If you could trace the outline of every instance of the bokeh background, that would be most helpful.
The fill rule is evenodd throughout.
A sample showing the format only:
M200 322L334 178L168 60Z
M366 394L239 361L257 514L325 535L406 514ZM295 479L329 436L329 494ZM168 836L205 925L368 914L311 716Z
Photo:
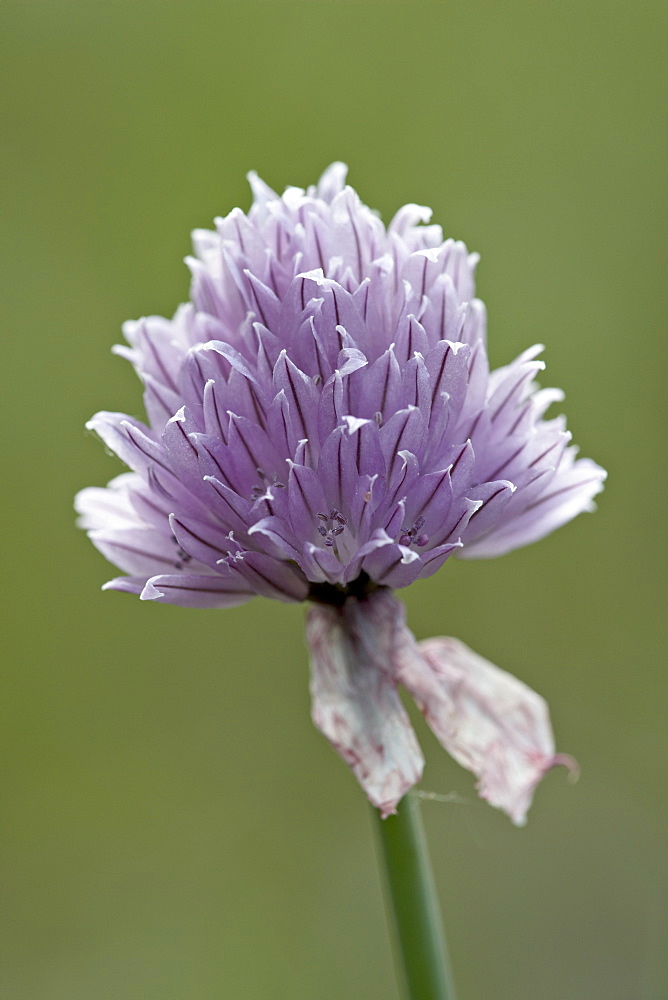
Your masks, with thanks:
M361 197L388 217L406 200L430 204L446 231L482 253L478 291L489 307L492 361L503 363L537 340L547 344L545 384L562 386L575 441L611 473L596 516L583 516L540 544L492 562L449 563L438 576L403 593L417 637L454 633L540 690L550 701L560 748L578 756L583 778L573 787L559 771L548 776L522 831L476 799L471 782L416 721L428 761L423 788L461 796L463 803L425 803L424 811L462 1000L658 1000L667 988L661 948L665 927L666 688L659 643L663 486L659 480L660 406L665 395L665 230L662 5L652 0L405 2L212 2L195 0L3 0L0 11L3 123L3 410L4 701L3 996L14 1000L397 1000L367 807L351 775L310 724L302 609L259 600L230 612L184 611L98 590L113 570L74 527L71 500L78 487L108 481L122 469L82 427L97 408L141 414L140 389L127 363L108 354L125 318L172 311L188 295L189 230L250 201L243 175L253 167L274 187L312 182L332 159L345 159Z

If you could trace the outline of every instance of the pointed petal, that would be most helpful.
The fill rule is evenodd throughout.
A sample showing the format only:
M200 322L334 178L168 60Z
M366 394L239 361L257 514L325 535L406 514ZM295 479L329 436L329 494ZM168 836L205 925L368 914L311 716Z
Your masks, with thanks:
M468 371L471 353L469 346L460 343L443 340L425 357L425 364L431 380L431 402L432 408L437 397L443 393L447 393L456 412L460 410L465 398L468 384Z
M160 572L173 573L175 569L179 569L183 561L178 553L177 544L173 538L150 527L134 527L136 528L102 529L89 531L89 536L96 548L111 562L127 573L135 575L153 576Z
M140 599L172 604L184 607L211 608L227 608L237 606L250 600L255 594L242 578L235 574L227 576L213 575L192 575L183 573L179 574L154 576L147 581L140 595ZM120 581L110 581L114 584Z
M146 576L125 576L115 578L105 583L101 588L103 591L110 590L140 595L146 584Z
M189 557L210 568L216 570L218 562L227 555L231 547L229 538L219 525L207 524L192 517L182 520L172 513L169 518L169 523L175 538L182 549ZM194 568L188 567L189 571L198 572ZM184 563L188 559L182 559Z
M275 393L283 391L288 402L290 418L293 430L293 437L289 444L293 450L298 441L304 439L315 442L317 438L317 424L319 393L312 379L294 365L284 349L279 356L274 369L273 377Z
M424 418L428 421L431 403L431 380L423 359L421 355L417 354L403 367L403 397L405 406L415 406L419 408Z
M74 506L79 517L76 525L85 530L136 527L139 519L130 499L129 489L133 486L139 486L143 480L135 473L123 473L113 479L106 487L88 487L81 490L75 495Z
M317 195L328 203L332 201L344 188L348 169L347 165L341 161L336 161L329 166L320 177L317 188Z
M106 411L99 411L86 424L86 428L97 433L104 443L109 448L127 465L135 471L144 471L153 462L161 465L171 473L163 448L150 435L150 431L146 426L122 413Z
M407 547L399 544L380 529L376 537L369 542L360 550L359 555L363 555L362 568L374 582L397 589L407 586L421 575L422 565L419 554Z
M309 580L313 582L327 582L335 584L343 582L343 565L330 549L316 545L310 542L306 542L298 559L299 564Z
M568 472L559 472L552 479L547 490L525 510L500 524L493 530L473 542L470 548L467 542L461 554L463 558L487 558L497 556L536 541L572 519L581 512L592 509L592 500L603 488L606 472L589 459L579 459Z
M248 531L248 537L253 539L257 546L267 554L279 560L297 560L299 555L298 550L295 546L295 538L290 526L283 518L275 516L268 516L254 523Z
M259 595L288 602L302 601L306 599L308 592L308 583L299 569L291 563L277 559L263 553L252 551L245 551L228 562L230 569L247 583Z
M352 374L350 380L350 412L359 417L374 418L376 413L380 414L381 418L390 417L400 408L402 400L402 379L401 372L394 350L390 348L367 368L360 369Z

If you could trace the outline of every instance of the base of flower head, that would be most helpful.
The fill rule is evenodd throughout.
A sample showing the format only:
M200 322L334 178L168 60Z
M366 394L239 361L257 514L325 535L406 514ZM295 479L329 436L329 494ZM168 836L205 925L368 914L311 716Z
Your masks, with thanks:
M523 825L537 784L551 768L564 763L572 773L576 766L572 758L556 753L547 706L541 697L516 678L479 656L458 640L442 637L418 643L405 624L403 606L388 588L378 588L361 579L358 594L326 591L316 597L307 617L307 640L311 656L312 713L315 724L350 766L370 801L379 808L383 817L395 812L399 801L422 777L423 757L396 688L402 684L414 698L439 742L461 765L475 774L480 797L506 812L516 825Z
M364 600L378 591L389 589L375 582L363 571L358 577L346 586L323 583L311 583L307 599L317 604L322 604L334 607L342 607L349 600Z

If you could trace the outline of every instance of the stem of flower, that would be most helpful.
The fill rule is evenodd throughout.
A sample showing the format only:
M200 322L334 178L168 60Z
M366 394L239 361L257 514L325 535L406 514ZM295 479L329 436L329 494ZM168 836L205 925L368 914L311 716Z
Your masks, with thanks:
M378 811L374 809L380 844L379 864L385 871L387 907L393 913L398 955L397 964L402 967L405 984L405 994L408 1000L455 1000L455 992L422 819L419 799L409 793L400 803L397 814L381 820Z

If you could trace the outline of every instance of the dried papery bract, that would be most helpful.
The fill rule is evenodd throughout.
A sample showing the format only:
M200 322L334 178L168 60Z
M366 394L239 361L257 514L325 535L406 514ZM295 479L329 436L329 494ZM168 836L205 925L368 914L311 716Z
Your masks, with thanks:
M124 326L128 346L116 350L131 361L143 382L147 424L120 413L99 412L88 424L131 469L103 488L84 489L76 505L95 545L127 574L105 585L149 600L193 607L228 608L260 595L286 601L313 601L308 628L313 671L314 720L350 765L370 798L386 815L421 775L422 757L395 690L402 683L414 696L439 740L457 760L477 775L481 794L522 823L535 783L556 758L547 713L540 697L454 640L432 640L417 647L390 592L436 572L452 554L467 558L496 556L536 540L590 507L606 474L593 461L577 458L563 419L543 416L560 392L536 387L540 348L532 348L505 367L488 371L484 307L473 291L476 255L429 223L430 211L418 205L404 205L387 228L345 183L346 168L337 162L314 187L276 194L252 173L253 204L248 215L237 209L194 235L191 300L169 320L152 316Z

